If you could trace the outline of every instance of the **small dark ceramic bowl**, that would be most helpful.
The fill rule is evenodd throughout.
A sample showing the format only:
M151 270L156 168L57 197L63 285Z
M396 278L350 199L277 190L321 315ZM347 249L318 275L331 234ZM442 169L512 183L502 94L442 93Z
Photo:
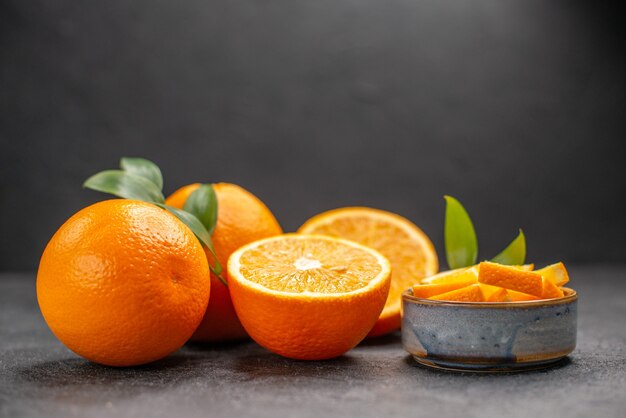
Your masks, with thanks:
M576 345L577 323L577 293L565 287L563 298L522 302L491 303L477 302L451 302L430 300L414 297L410 288L402 294L402 339L404 347L418 363L438 368L467 371L510 371L542 368L560 360L573 351Z

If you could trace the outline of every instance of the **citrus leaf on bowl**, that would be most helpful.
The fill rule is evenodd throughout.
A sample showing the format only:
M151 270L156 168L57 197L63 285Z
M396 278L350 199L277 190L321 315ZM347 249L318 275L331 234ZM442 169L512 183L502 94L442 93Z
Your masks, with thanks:
M83 187L94 190L115 195L122 198L138 200L154 203L164 203L164 197L160 189L151 181L144 177L120 170L105 170L90 177L84 182Z
M478 246L477 239L473 224L466 210L458 200L450 196L444 196L446 204L444 231L445 249L447 262L450 269L455 269L470 266L476 264L478 252Z

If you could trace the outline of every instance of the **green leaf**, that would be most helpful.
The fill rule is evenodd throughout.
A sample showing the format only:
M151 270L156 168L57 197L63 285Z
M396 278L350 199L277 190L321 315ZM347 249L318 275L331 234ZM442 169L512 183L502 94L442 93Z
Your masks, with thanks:
M160 168L155 163L143 158L122 157L120 163L121 169L131 174L137 175L145 178L153 183L162 191L163 187L163 177Z
M210 235L212 235L217 222L218 210L218 203L216 194L211 184L203 184L190 195L186 201L183 209L197 217L206 228Z
M152 182L143 177L120 170L105 170L90 177L84 182L83 187L102 192L111 194L123 198L138 200L155 203L164 203L164 197L160 189Z
M525 236L521 228L518 235L504 250L494 257L491 261L502 264L509 265L523 265L525 261L526 255L526 243Z
M458 200L450 196L444 196L446 203L445 221L444 230L445 250L448 265L450 269L455 269L470 266L476 264L478 252L478 244L473 224L467 212Z
M170 212L191 229L191 230L199 240L203 246L207 248L214 258L215 264L214 266L210 266L210 269L226 287L228 286L226 280L221 275L223 269L216 256L211 237L208 231L196 216L183 210L178 209L164 204L159 203L158 206Z

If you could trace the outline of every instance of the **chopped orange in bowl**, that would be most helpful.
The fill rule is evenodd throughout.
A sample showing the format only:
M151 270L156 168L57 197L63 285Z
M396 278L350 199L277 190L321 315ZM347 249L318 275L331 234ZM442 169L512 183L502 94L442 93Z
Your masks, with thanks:
M443 272L421 280L420 284L416 284L412 288L413 296L426 299L445 301L474 302L517 302L560 298L564 296L561 286L569 281L569 276L565 267L561 262L533 271L534 265L530 264L514 266L509 266L487 261L476 265Z

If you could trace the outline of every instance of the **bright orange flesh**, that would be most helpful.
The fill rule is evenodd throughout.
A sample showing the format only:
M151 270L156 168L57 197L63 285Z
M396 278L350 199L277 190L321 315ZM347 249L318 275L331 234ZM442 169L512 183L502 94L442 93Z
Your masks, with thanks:
M71 350L94 362L112 366L132 366L147 363L164 357L181 347L190 337L200 322L207 306L210 292L209 269L203 249L189 228L168 212L151 204L129 200L117 199L97 203L78 212L62 225L49 242L42 256L37 277L37 295L41 311L51 330Z
M308 220L299 228L298 233L309 234L318 234L347 239L367 246L379 251L391 262L392 272L391 286L385 307L379 319L369 333L370 337L379 336L400 328L401 293L422 278L436 273L438 269L437 255L429 238L414 224L401 216L381 210L361 207L349 207L324 212Z
M547 299L563 297L564 295L563 291L557 287L554 283L547 279L543 277L543 283L542 298Z
M474 278L464 279L462 278L457 280L444 283L430 284L415 285L412 287L414 296L420 298L427 298L451 291L455 290L474 284L476 280Z
M569 281L569 276L567 271L563 263L559 262L560 263L553 264L536 271L535 272L539 274L544 278L552 282L557 286L562 286Z
M470 302L484 302L485 300L482 290L478 284L473 284L463 288L455 290L431 297L428 299L435 300L449 301Z
M255 196L246 190L236 185L227 183L218 183L213 185L218 201L218 217L217 224L212 236L214 247L220 264L225 267L231 254L241 246L260 239L282 234L282 230L276 219L269 209ZM203 342L233 340L245 338L247 334L241 324L234 310L228 288L222 284L216 276L211 274L212 291L206 313L200 325L194 334L191 340ZM182 209L190 194L201 185L196 183L181 188L167 198L166 204ZM228 274L224 268L223 276L228 280Z
M534 272L526 271L495 263L489 262L480 262L479 269L478 281L482 283L505 288L537 296L542 298L543 292L543 283L541 275Z
M388 295L390 283L390 262L378 252L353 242L328 237L299 234L288 234L255 242L238 249L230 258L228 264L230 291L235 309L245 329L255 341L272 352L294 359L315 360L336 357L351 349L365 337L379 317Z
M478 285L482 292L483 296L485 302L503 302L507 300L507 290L501 287L487 285L483 283L479 283Z
M506 291L507 293L506 300L509 301L513 302L518 301L527 301L538 300L539 298L533 295L528 294L508 289Z

